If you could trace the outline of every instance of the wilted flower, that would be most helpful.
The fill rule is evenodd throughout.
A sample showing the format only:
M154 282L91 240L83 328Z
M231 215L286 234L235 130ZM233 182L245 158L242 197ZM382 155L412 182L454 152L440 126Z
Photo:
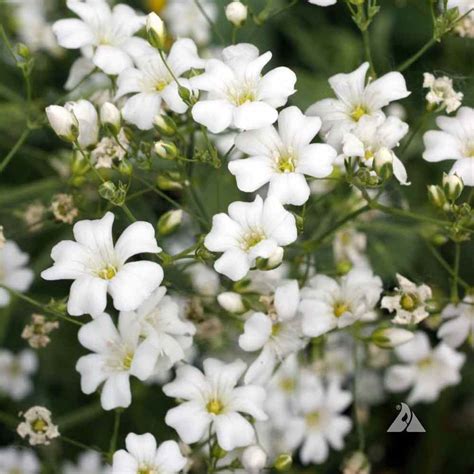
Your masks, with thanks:
M55 219L59 221L64 223L71 224L78 215L79 211L75 206L73 196L68 194L61 193L55 195L52 200L51 205L51 210Z
M127 153L129 146L129 141L123 127L119 132L116 137L103 137L97 144L91 153L92 160L96 168L112 168L113 163L122 162Z
M28 409L24 414L20 413L24 418L24 421L19 424L17 428L17 433L23 438L29 438L29 443L32 445L49 445L51 440L59 436L60 436L57 426L53 424L50 411L46 408L41 406L35 406Z
M35 232L40 230L43 226L43 221L46 210L46 208L40 201L29 204L23 213L23 219L27 226L30 232Z
M26 325L23 330L21 336L22 338L27 340L29 345L33 348L37 349L45 347L49 344L50 340L49 333L58 328L60 324L56 321L48 321L43 315L37 314L33 314L31 323Z

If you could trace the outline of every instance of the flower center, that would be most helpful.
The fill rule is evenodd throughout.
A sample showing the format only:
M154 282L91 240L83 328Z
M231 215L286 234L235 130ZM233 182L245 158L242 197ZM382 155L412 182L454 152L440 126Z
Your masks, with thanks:
M271 335L274 337L278 336L281 331L282 327L281 323L276 323L272 325L272 330Z
M224 408L223 404L218 400L216 399L212 399L207 403L206 408L208 412L212 414L217 415L221 414Z
M97 272L97 275L101 278L105 280L111 280L115 276L117 272L117 268L111 264L108 264L108 265Z
M134 355L132 352L127 352L124 357L122 363L124 369L129 370L131 367Z
M137 474L153 474L156 472L153 468L146 466L140 466L137 471Z
M290 378L285 378L280 381L280 385L281 389L285 392L293 392L295 388L295 383L294 379Z
M401 295L400 304L402 308L403 309L407 311L413 311L418 305L418 299L416 295L411 293L405 293Z
M251 230L243 237L241 247L242 245L242 249L247 251L265 239L265 234L260 230Z
M363 106L361 105L357 105L352 111L350 115L353 120L357 122L361 119L360 118L368 113L367 109Z
M155 85L155 90L159 92L161 91L168 86L169 82L163 79L161 79L157 81Z
M313 427L317 426L320 420L320 413L318 412L311 412L305 416L306 424L311 427Z
M338 302L334 304L333 308L334 316L338 318L340 317L349 310L349 307L346 303L342 302Z
M433 361L431 357L429 356L420 360L417 364L421 369L425 369L429 367L433 364Z
M370 149L365 150L364 159L368 161L374 157L374 152Z
M296 165L296 161L294 156L290 154L284 154L279 157L278 161L277 168L280 173L291 173L295 171Z
M34 432L38 433L42 433L46 431L47 429L47 424L42 418L38 418L32 422L31 425L32 428Z

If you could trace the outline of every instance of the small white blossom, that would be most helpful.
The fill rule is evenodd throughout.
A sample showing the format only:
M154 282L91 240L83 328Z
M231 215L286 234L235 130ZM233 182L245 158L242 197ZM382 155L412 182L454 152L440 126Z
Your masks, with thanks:
M202 263L198 262L187 267L185 271L190 277L192 286L197 293L202 296L214 296L218 293L220 286L220 282L218 274L210 267Z
M92 162L94 163L96 168L105 168L109 169L112 168L113 164L122 161L126 155L129 147L129 141L123 128L119 132L116 138L105 136L99 141L91 153Z
M15 400L20 400L26 397L33 390L33 385L30 378L36 372L38 365L38 359L36 355L33 351L27 349L22 351L16 355L3 348L0 352L0 393L8 396Z
M392 320L393 323L400 324L417 324L429 316L426 306L426 301L430 299L432 295L431 289L426 285L417 285L401 275L397 274L398 286L395 290L396 294L393 296L383 296L381 303L381 307L386 309L390 312L396 312L395 316Z
M456 351L444 343L440 343L436 348L432 349L427 334L418 331L412 340L396 348L395 353L404 364L397 364L388 369L385 379L385 385L388 390L394 392L400 392L412 388L406 400L410 404L420 402L434 402L438 397L440 392L448 386L458 384L461 380L460 370L465 360L465 355Z
M310 194L310 189L304 175L317 178L324 178L331 174L333 161L336 157L336 152L330 145L310 143L318 132L321 126L321 120L316 117L307 117L296 107L292 106L281 111L278 120L278 131L272 126L244 132L237 136L235 142L237 149L250 156L245 159L232 160L228 166L231 173L236 176L238 188L246 192L254 192L269 182L268 196L274 196L283 204L303 205L308 199Z
M60 46L70 49L80 49L85 57L91 60L93 64L108 74L115 75L133 64L130 53L136 45L144 40L131 37L145 24L145 17L137 15L132 8L124 4L117 4L111 9L106 0L67 0L67 7L81 19L63 19L53 23L53 31L56 36Z
M264 201L258 195L253 202L233 202L228 209L228 214L221 213L214 216L211 230L205 239L204 244L211 251L224 253L215 263L214 267L216 271L225 275L235 281L243 278L256 263L257 258L268 259L282 246L288 245L297 239L297 231L294 216L283 208L279 201L273 197L269 197Z
M426 132L423 137L425 148L423 157L426 161L433 162L437 162L447 160L456 160L450 171L450 174L456 174L462 178L465 186L474 186L474 128L472 124L474 123L474 109L470 107L461 107L458 111L455 117L437 117L436 123L441 130L431 131Z
M185 400L182 404L169 410L165 419L166 424L174 428L185 443L194 443L199 441L209 434L209 429L216 434L219 446L228 451L241 447L248 446L255 442L255 431L253 426L242 414L249 415L257 420L263 421L268 418L263 409L265 397L265 391L262 387L254 385L241 386L237 387L238 381L246 369L246 364L239 360L229 364L225 364L218 360L209 358L204 361L204 373L192 366L183 366L178 368L176 380L163 386L163 391L167 396Z
M227 20L235 26L239 27L247 19L248 11L248 7L238 0L236 0L231 2L226 6L225 11L226 16Z
M62 468L62 474L111 474L111 469L103 464L101 454L95 451L86 451L81 453L78 457L77 463L75 465L69 461L65 462Z
M317 337L336 328L342 328L352 324L356 321L370 316L373 311L382 291L382 281L378 276L374 276L370 269L362 268L354 268L345 276L339 282L325 275L317 275L309 281L309 286L302 290L302 298L300 309L303 315L302 326L304 335L311 337Z
M267 459L267 455L265 451L258 445L253 445L246 448L241 455L241 459L242 465L246 473L251 474L259 474L265 467Z
M21 251L17 244L13 241L7 240L4 245L0 249L0 283L14 290L21 292L27 291L33 280L34 276L33 271L26 266L29 260L29 256L25 253ZM10 294L4 288L0 288L0 308L7 306L10 301Z
M261 350L260 354L250 366L244 378L245 383L252 383L263 384L270 379L278 362L282 362L287 356L300 350L304 345L301 329L301 319L298 313L298 306L300 301L298 284L296 280L292 280L276 288L274 299L269 305L267 314L260 312L254 313L246 320L243 333L239 338L239 345L243 350L251 352Z
M262 76L262 70L272 57L271 51L260 55L256 47L250 44L241 44L230 46L221 51L223 60L213 59L208 60L203 74L192 79L193 86L208 93L206 98L199 101L192 109L192 114L195 121L205 126L213 133L219 133L230 127L246 130L253 130L270 125L276 121L278 117L277 108L285 105L289 96L295 92L296 75L289 69L285 67L277 67Z
M221 293L217 296L217 300L220 306L227 311L233 313L237 313L237 314L245 312L245 306L243 302L242 297L239 293L229 291Z
M423 78L424 76L423 88L428 88L429 90L426 95L426 99L429 105L437 107L442 106L445 108L447 113L455 112L462 104L463 94L460 92L456 92L453 87L452 79L446 76L436 78L436 77L429 73L424 73Z
M408 185L406 169L401 161L392 150L399 145L400 140L407 134L409 128L407 124L394 117L390 117L386 118L380 115L371 116L367 115L361 117L350 133L346 133L343 137L343 158L355 157L359 157L361 162L366 166L375 168L379 157L383 157L385 161L392 164L394 175L401 184Z
M443 320L445 320L438 330L437 336L442 339L445 343L452 347L457 348L466 341L474 348L474 297L470 296L466 296L463 301L456 305L450 304L444 308L441 314Z
M122 311L134 311L158 287L163 278L163 270L157 263L146 261L126 262L130 257L143 253L156 253L160 251L155 238L153 226L146 222L139 221L132 224L125 230L114 245L112 234L114 215L109 211L102 219L78 221L72 230L76 241L69 240L60 242L52 249L51 256L54 262L53 266L42 272L41 276L47 280L60 280L67 279L74 280L70 290L68 305L68 313L74 316L89 314L94 317L100 315L106 308L108 293L112 296L115 308Z
M462 37L470 38L474 38L474 0L448 0L447 4L447 8L449 9L457 7L459 10L459 15L464 16L463 20L456 22L455 31Z
M331 77L329 83L336 95L337 99L325 99L317 102L308 109L307 114L313 116L319 116L322 121L322 133L325 141L337 148L341 146L344 135L354 129L361 118L367 115L384 117L382 109L392 102L406 97L411 93L407 90L404 77L398 72L390 72L366 84L366 75L369 68L369 63L365 62L356 70L347 74L341 73Z
M9 446L0 448L0 472L7 474L40 474L41 470L41 465L34 451L29 449L22 449L12 446Z
M335 235L333 243L333 251L335 260L337 263L348 262L357 267L368 267L369 265L366 253L367 241L367 237L364 233L356 231L354 228L350 227L338 231Z
M307 380L296 396L296 414L287 424L284 435L293 449L301 445L300 457L303 464L315 463L320 464L326 460L329 454L329 446L340 451L344 445L344 437L350 432L352 425L351 419L341 414L353 400L350 392L342 390L338 382L333 380L325 387L319 378L314 377Z
M125 69L118 77L118 88L116 99L129 95L122 110L123 118L143 130L152 129L154 117L161 112L164 102L168 108L177 113L185 113L188 107L178 93L178 86L157 51L153 50L144 53L136 59L137 67ZM166 62L181 86L191 90L191 82L181 76L192 68L203 68L204 62L198 56L196 44L191 40L186 38L175 42L166 58Z
M158 446L155 437L149 433L138 435L130 432L125 439L126 450L122 449L114 453L113 460L112 474L126 474L149 473L178 474L185 467L187 460L181 453L178 444L174 441L165 441Z
M135 320L140 326L140 338L147 343L149 360L154 359L155 372L161 372L169 370L177 362L185 359L185 351L191 347L196 329L191 322L182 320L179 315L180 309L178 303L171 297L166 294L166 287L159 287L148 299L133 312L121 312L120 317L132 324Z
M28 438L30 445L49 445L51 440L59 436L60 436L57 425L53 424L50 411L46 408L41 406L35 406L28 409L25 413L21 414L24 417L24 421L19 424L17 428L17 433L23 438Z
M149 340L141 341L141 326L137 320L126 317L123 312L119 317L118 330L115 326L109 314L103 313L90 322L82 326L78 333L79 343L94 353L79 358L76 365L76 369L81 375L81 389L86 394L90 394L97 390L98 386L104 383L101 393L101 404L104 410L109 410L119 407L128 407L131 403L130 379L131 374L144 382L153 372L156 360L154 348Z

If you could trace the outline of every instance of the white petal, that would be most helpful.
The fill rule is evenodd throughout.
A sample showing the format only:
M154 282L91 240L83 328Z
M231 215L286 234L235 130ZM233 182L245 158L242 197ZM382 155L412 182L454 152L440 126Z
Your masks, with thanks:
M138 461L125 450L121 449L121 450L115 452L113 456L113 460L112 473L129 474L134 474L138 471L139 467Z
M248 256L243 250L236 248L232 248L225 251L221 257L214 263L214 268L217 272L222 274L234 281L237 281L245 277L250 269L250 264Z
M137 69L133 68L129 68L121 72L119 76L117 81L118 89L115 98L116 99L123 97L125 95L132 93L139 93L142 89L143 73Z
M235 140L235 144L238 149L244 153L251 156L261 156L272 157L277 153L278 153L283 146L282 140L276 130L273 126L269 126L258 129L242 132L238 134Z
M108 255L113 251L112 228L114 220L114 214L107 212L101 219L93 220L83 220L76 223L73 228L73 231L76 241L88 248L102 255Z
M159 447L156 454L155 459L155 463L165 472L174 473L178 473L186 466L187 460L181 453L180 449L178 445L175 441L164 441Z
M369 67L369 63L365 62L357 69L350 73L342 73L334 75L329 79L329 83L338 98L344 103L348 105L353 105L360 104L365 88L365 78ZM326 117L321 117L324 121Z
M274 173L271 178L268 195L277 199L281 204L289 204L299 206L304 204L308 200L310 193L310 189L303 174L297 173Z
M69 296L67 307L68 313L73 316L79 316L85 314L90 314L93 318L104 312L107 302L107 295L108 281L97 277L86 275L87 276L82 276L75 280L71 286Z
M298 282L295 280L292 280L277 287L274 297L274 304L279 320L288 320L293 318L296 314L300 300Z
M184 38L176 41L171 48L167 61L170 67L178 78L185 72L193 68L200 69L204 67L205 63L202 59L199 58L197 48L194 42L188 38Z
M407 181L407 177L408 178L406 169L402 162L394 154L393 157L393 171L394 175L399 182L403 185L408 185L411 183Z
M323 436L318 432L312 432L306 439L301 449L300 454L301 460L303 464L315 463L320 464L324 462L327 459L329 450L327 443Z
M119 334L109 314L103 313L92 321L82 326L78 333L79 342L86 348L92 351L100 353L108 351L110 342L118 341L120 338Z
M233 118L233 114L235 107L227 101L223 100L203 100L194 105L192 112L193 119L198 123L204 125L213 133L219 133L225 130L231 125Z
M243 417L239 414L234 412L220 415L215 418L214 422L218 444L226 451L230 451L236 448L248 446L254 442L255 438L255 433L251 424Z
M458 317L442 324L437 333L438 338L442 338L445 343L454 348L458 347L468 338L471 327L469 319L466 317Z
M157 93L139 93L128 99L122 110L122 113L125 120L135 125L142 130L148 130L153 128L153 119L159 112L161 108L161 96Z
M236 178L237 186L241 191L248 192L253 192L268 183L273 173L273 170L269 161L268 158L261 156L256 156L245 159L235 160L230 161L228 165L229 170Z
M247 102L234 109L233 114L233 122L236 128L243 130L251 130L261 128L272 124L278 119L278 114L275 108L264 102Z
M272 332L272 323L269 317L262 313L255 313L249 317L245 323L244 328L244 333L239 338L239 346L246 351L255 351L261 349L268 340Z
M211 231L207 235L204 241L205 246L210 250L216 252L223 252L238 245L238 241L241 231L241 227L226 214L221 213L213 216Z
M391 102L405 98L411 94L407 89L405 80L402 74L398 72L390 72L368 84L365 93L365 98L371 110L378 110L386 106Z
M385 378L384 382L385 386L389 391L396 392L400 392L406 390L414 384L416 377L416 370L413 366L395 365L388 369Z
M104 360L102 355L96 354L90 354L79 358L76 364L76 369L81 375L81 389L83 393L90 394L97 390L98 386L107 378L107 374L103 369Z
M161 93L162 98L168 106L171 111L178 113L185 113L188 107L184 101L180 97L178 92L178 88L177 83L173 82L167 86ZM180 79L180 84L182 87L186 87L186 84L189 82L184 79Z
M303 301L301 304L301 310L303 314L302 323L302 330L304 335L311 337L317 337L337 327L337 319L329 312L330 310L329 306L325 303L309 299Z
M97 48L93 57L93 63L108 75L118 75L124 70L133 66L133 62L126 52L119 48L109 45L99 45Z
M279 67L270 71L262 77L258 85L258 99L268 103L274 107L280 107L286 104L288 97L296 92L294 87L296 82L296 74L287 67Z
M202 372L198 369L189 365L183 365L177 369L177 375L175 380L163 386L163 391L168 397L179 398L189 400L200 397L200 396L207 388L207 382Z
M265 201L263 208L263 226L267 237L275 240L280 245L288 245L296 240L297 236L297 231L294 216L286 210L276 198L268 197Z
M156 454L157 445L155 437L151 434L147 433L140 435L133 433L129 433L126 438L125 441L127 451L138 460L153 460Z
M334 160L337 158L337 152L332 146L324 144L310 144L302 149L299 154L296 170L298 173L302 173L317 178L323 178L328 176L332 173Z
M155 289L159 286L163 279L163 270L159 264L147 261L140 261L138 262L131 262L124 265L110 282L109 288L109 292L112 296L115 308L121 311L133 311L148 298Z
M129 377L129 373L115 373L106 380L102 389L101 396L101 402L103 410L111 410L118 407L127 408L131 403L131 394Z
M456 161L450 171L450 174L456 174L463 179L463 183L467 186L474 186L474 159L471 157L460 159Z
M278 120L278 130L284 144L293 147L293 149L297 150L301 147L308 145L313 139L321 128L321 119L318 117L305 116L297 107L293 106L286 108L280 112Z
M211 422L211 416L206 412L204 410L202 406L195 402L186 402L169 410L166 415L165 419L165 423L175 429L182 440L186 443L194 443L200 441L207 433L209 425Z
M89 26L82 21L77 19L63 19L54 23L52 27L54 33L60 46L70 49L77 49L90 44L94 43L94 35Z
M436 162L446 160L453 160L463 158L462 149L462 144L459 139L445 132L439 131L429 131L424 134L423 139L425 147L425 150L422 157L427 161L432 162Z
M270 346L266 345L257 358L249 367L245 375L244 380L245 384L257 384L262 385L268 382L272 376L277 362L277 358L274 350Z
M157 253L161 251L157 244L155 236L155 231L153 227L149 222L139 221L133 223L125 229L116 243L115 248L116 255L124 262L133 256L142 253Z

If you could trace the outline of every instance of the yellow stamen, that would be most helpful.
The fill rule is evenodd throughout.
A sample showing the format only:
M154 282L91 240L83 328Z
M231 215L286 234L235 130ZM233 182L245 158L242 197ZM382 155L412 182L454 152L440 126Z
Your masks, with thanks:
M98 276L103 279L106 280L110 280L116 275L117 271L117 270L113 265L109 264L106 267L98 271Z
M338 318L340 317L349 310L349 306L347 304L343 303L336 303L333 307L334 316Z
M219 415L223 410L223 405L220 401L216 399L212 399L207 403L206 408L208 412L215 415Z
M367 111L365 107L361 105L359 105L355 107L351 113L351 117L355 122L359 121L361 117L367 114Z

